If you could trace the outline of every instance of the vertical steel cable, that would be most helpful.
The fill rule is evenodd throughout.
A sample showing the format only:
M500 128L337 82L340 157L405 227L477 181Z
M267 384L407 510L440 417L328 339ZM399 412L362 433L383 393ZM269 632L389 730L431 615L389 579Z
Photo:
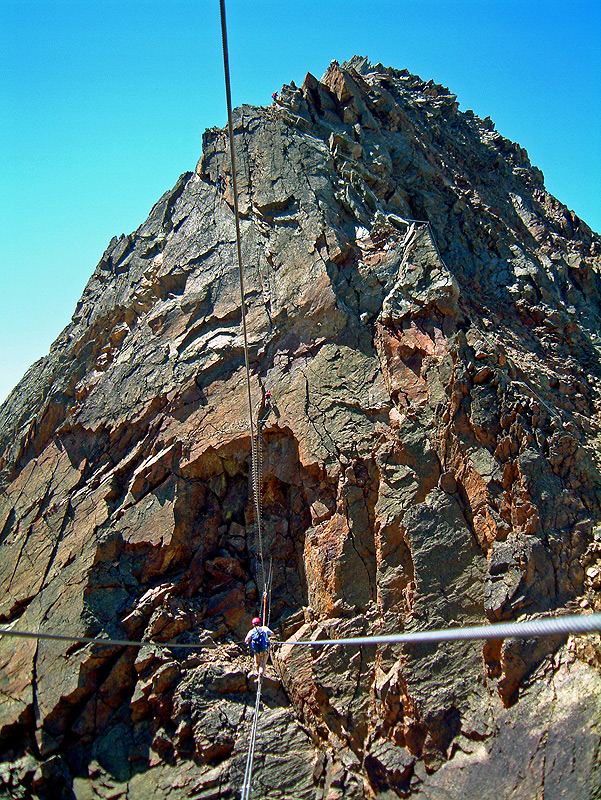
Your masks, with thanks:
M240 800L250 800L251 792L251 786L255 748L261 692L261 679L259 675L258 680L253 719L249 741L244 777Z
M265 576L263 545L262 535L263 531L262 520L262 496L263 462L262 433L262 420L258 415L257 422L257 430L255 446L255 457L256 461L255 478L255 502L257 518L257 526L260 554L263 585L263 595L267 590L267 584Z
M229 62L227 39L225 0L220 0L221 25L228 123L233 198L240 291L247 392L251 446L251 469L258 530L261 573L261 582L265 593L265 578L263 558L262 535L260 523L260 486L257 486L257 471L256 446L254 429L250 377L244 281L241 247L241 238L238 199L234 143Z
M255 438L250 377L244 281L241 247L241 239L235 157L232 114L231 93L225 7L225 0L220 0L221 25L228 120L233 199L236 233L236 238L240 291L246 379L251 449L251 472L256 515L259 546L261 580L264 597L267 590L265 576L261 522L261 457L258 453L259 442ZM258 675L258 681L253 721L248 750L244 778L240 800L250 800L252 775L261 691L261 679Z
M267 621L263 623L269 627L271 614L271 591L273 576L273 557L271 557L267 583L268 600L267 611Z
M263 606L262 615L263 624L269 624L266 621L266 607L267 595L269 591L269 582L265 575L264 557L262 546L262 533L263 529L262 522L262 514L263 510L262 499L263 463L263 452L262 429L264 420L261 416L261 407L257 416L257 432L255 449L257 464L257 474L256 485L258 488L257 499L258 497L257 514L257 524L259 532L259 541L263 579Z

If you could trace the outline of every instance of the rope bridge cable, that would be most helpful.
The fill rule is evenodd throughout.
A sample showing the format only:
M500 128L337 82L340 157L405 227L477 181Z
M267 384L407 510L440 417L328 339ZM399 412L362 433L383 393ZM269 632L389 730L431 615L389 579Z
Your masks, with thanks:
M267 612L264 616L264 624L269 628L271 613L271 591L273 576L273 557L271 557L270 562L270 566L268 574L267 586L268 592Z
M220 0L221 27L228 121L228 125L236 238L244 347L249 425L251 444L251 472L257 524L263 603L263 618L265 614L265 606L267 595L267 588L263 553L261 501L262 468L259 437L260 433L260 421L257 422L257 438L255 438L251 390L245 298L244 275L242 261L240 222L238 200L232 113L231 92L225 4L225 0ZM240 800L249 800L250 796L256 736L261 690L261 680L259 675L255 706L255 710L248 751L244 781Z
M180 643L172 641L166 642L116 639L96 637L86 637L42 631L33 632L2 628L0 626L0 636L6 636L35 639L44 639L62 641L85 644L95 644L109 646L140 647L149 646L156 646L168 648L176 648L197 650L207 648L207 644Z
M256 468L257 464L251 390L245 295L244 278L242 259L240 221L234 143L232 106L231 99L231 89L225 7L225 0L220 0L221 26L227 110L233 197L240 292L246 378L249 425L251 444L251 468L253 483L253 491L258 524L258 531L260 558L261 580L265 592L265 578L263 558L262 535L259 519L260 515L259 488L256 482Z
M257 479L258 515L257 524L260 530L263 530L262 516L263 510L262 491L261 491L263 480L263 428L266 422L269 412L265 413L264 400L259 407L257 415L256 456L257 460ZM271 559L269 572L265 573L264 564L264 556L262 553L263 564L264 586L262 601L262 614L263 624L269 625L271 606L271 592L273 572L273 556Z
M263 534L262 517L262 450L261 427L261 420L259 416L257 419L257 428L252 455L252 472L253 494L255 505L257 536L258 541L263 589L263 596L265 597L267 589L267 581L265 575L265 571L262 532Z
M503 639L508 638L532 638L565 634L575 634L601 632L601 613L586 615L568 615L557 617L549 617L520 622L498 623L460 628L449 628L388 635L351 637L336 639L306 640L279 642L279 644L312 646L389 644L404 643L437 643L449 641Z
M262 430L263 420L260 415L260 407L257 417L257 427L255 447L255 453L256 463L254 472L255 500L258 536L263 577L263 608L262 619L265 624L265 609L268 590L268 580L265 575L264 557L262 546L262 534L263 530L262 519L262 514L263 510L262 501L263 463Z
M259 711L261 695L261 677L259 676L257 680L257 690L256 694L253 718L249 740L245 770L240 800L249 800L251 796L251 787L254 758Z
M281 645L297 645L316 646L388 644L405 643L436 643L450 641L519 638L524 639L567 634L601 633L601 613L585 615L567 615L556 617L546 617L520 622L511 622L465 627L447 628L377 636L364 636L335 639L273 641ZM6 636L36 639L46 639L113 646L155 646L186 649L206 649L208 645L187 643L125 640L59 634L42 631L34 632L0 628L0 636Z

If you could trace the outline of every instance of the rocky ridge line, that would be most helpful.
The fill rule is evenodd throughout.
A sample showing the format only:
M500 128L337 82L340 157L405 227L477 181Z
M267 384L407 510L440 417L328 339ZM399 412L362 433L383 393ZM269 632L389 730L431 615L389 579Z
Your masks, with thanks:
M255 404L259 408L264 387L274 396L264 422L264 536L275 567L272 618L281 638L385 632L508 619L569 608L600 608L601 566L599 451L599 237L548 193L524 150L495 132L493 123L459 111L455 96L438 85L357 57L283 89L275 107L237 109L235 125ZM22 628L207 642L199 657L150 645L139 652L52 642L0 642L2 779L10 797L185 797L230 799L240 784L252 698L238 642L257 606L257 554L248 484L250 445L246 429L227 136L216 128L205 134L201 162L164 195L135 233L112 241L87 286L71 323L0 408L2 621ZM511 797L562 796L591 799L599 780L600 652L588 639L365 649L355 653L281 647L262 719L256 796L275 798Z

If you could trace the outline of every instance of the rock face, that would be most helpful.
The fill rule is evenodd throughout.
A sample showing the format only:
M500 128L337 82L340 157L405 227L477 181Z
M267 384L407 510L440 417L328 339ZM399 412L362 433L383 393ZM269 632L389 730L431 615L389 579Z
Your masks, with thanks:
M594 798L601 783L601 687L599 637L369 648L304 648L294 639L399 632L601 607L601 405L601 240L548 192L524 150L496 133L493 123L459 111L455 96L441 86L357 57L341 66L333 62L321 81L308 74L301 88L286 85L270 109L243 107L234 112L254 405L262 420L264 551L273 576L271 623L279 639L259 721L253 797L285 800L491 798ZM4 637L0 643L0 793L10 798L235 798L242 782L255 694L241 640L260 604L261 571L249 477L250 454L228 147L224 130L205 133L202 159L158 202L137 232L112 241L84 291L71 323L0 408L0 613L3 624L20 629L154 641L140 649ZM205 644L199 653L156 644L173 640Z

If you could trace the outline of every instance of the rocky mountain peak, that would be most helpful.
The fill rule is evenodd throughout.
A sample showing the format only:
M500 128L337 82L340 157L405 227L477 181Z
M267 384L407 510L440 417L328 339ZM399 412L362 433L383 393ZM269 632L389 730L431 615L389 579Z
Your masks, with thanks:
M469 111L443 86L356 56L341 65L333 61L323 77L285 85L273 106L236 108L234 126L249 336L252 399L262 465L263 545L272 582L269 625L278 633L259 722L255 798L392 798L569 796L592 799L599 782L601 688L599 643L579 638L307 650L294 640L419 630L601 608L600 349L600 237L548 192L525 150ZM11 628L148 641L142 649L3 637L0 643L0 783L9 795L27 797L234 798L241 784L254 695L242 639L260 606L261 562L249 480L251 455L227 134L217 127L204 133L202 158L160 199L137 231L112 240L91 277L70 323L0 408L0 618ZM198 653L160 645L203 643Z

